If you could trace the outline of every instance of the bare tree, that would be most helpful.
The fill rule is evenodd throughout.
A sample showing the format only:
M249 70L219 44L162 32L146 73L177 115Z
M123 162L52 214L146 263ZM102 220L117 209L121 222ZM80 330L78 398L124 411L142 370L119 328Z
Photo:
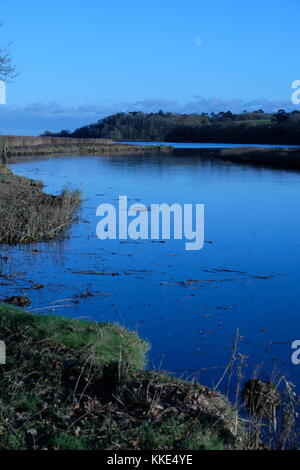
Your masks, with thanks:
M18 74L16 70L16 66L13 64L9 49L8 47L4 48L0 48L0 80L6 82L16 77Z
M10 44L4 48L0 48L0 80L7 82L12 79L16 77L18 74L15 64L13 62L10 51ZM1 22L0 24L0 28L2 26Z

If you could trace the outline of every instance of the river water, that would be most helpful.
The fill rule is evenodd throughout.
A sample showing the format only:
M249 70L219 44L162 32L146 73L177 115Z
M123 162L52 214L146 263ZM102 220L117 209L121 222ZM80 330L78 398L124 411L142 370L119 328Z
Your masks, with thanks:
M275 145L263 144L265 145L259 144L243 144L221 143L200 143L196 142L192 143L170 142L159 142L155 141L151 142L147 141L146 142L140 141L121 141L117 143L120 143L133 145L158 146L156 145L163 146L171 146L175 148L184 149L214 149L237 148L257 147L264 148L298 148L298 146L288 145Z
M28 295L33 303L26 309L41 314L53 313L73 317L86 317L98 321L114 321L135 330L153 345L149 353L148 368L163 368L177 375L197 376L200 381L208 385L218 382L231 356L232 344L238 328L242 337L239 343L239 351L248 357L245 375L251 375L258 364L268 375L275 369L285 374L296 383L300 392L300 366L293 365L291 343L300 337L300 309L299 302L300 216L299 211L300 189L300 174L296 172L259 168L214 161L186 154L183 149L180 155L155 154L139 155L54 157L30 161L25 160L10 165L15 173L44 181L46 192L57 193L64 187L81 188L84 199L79 214L79 222L71 227L69 238L60 243L40 244L0 250L10 259L1 263L1 271L12 276L0 285L1 296ZM119 195L127 195L129 202L149 205L153 203L191 203L205 204L205 247L199 251L186 251L184 240L154 241L148 240L129 241L110 240L100 241L96 235L96 207L105 202L117 204ZM32 289L35 284L44 284L44 289Z

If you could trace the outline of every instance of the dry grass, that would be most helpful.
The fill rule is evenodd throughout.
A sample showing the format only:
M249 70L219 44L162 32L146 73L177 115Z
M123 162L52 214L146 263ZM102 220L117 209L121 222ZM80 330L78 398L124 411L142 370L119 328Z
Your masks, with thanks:
M267 449L272 450L287 450L299 448L300 440L299 424L297 419L300 402L300 398L295 392L295 385L287 380L285 376L274 370L263 380L260 366L255 368L250 379L245 382L247 363L247 357L239 353L240 332L237 330L232 349L230 361L216 387L217 389L222 382L227 382L226 389L227 396L235 396L235 403L236 423L243 431L242 441L244 449L251 450ZM243 427L239 426L243 415Z
M66 190L57 196L48 195L42 192L41 183L25 178L14 175L5 165L0 165L0 198L1 202L0 211L0 243L14 244L21 243L26 243L57 239L63 236L65 229L73 220L73 213L80 203L81 197L80 192Z

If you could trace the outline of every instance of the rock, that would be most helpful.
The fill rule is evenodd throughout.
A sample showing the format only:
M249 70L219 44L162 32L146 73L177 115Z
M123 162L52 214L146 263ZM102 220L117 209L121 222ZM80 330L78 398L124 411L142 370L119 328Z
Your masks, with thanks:
M13 296L3 300L4 304L5 303L19 307L25 307L31 304L31 300L27 297L17 296Z

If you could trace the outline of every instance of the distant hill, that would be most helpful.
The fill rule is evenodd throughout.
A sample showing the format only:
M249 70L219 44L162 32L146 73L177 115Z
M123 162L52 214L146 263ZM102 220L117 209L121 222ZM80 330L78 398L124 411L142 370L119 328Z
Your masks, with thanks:
M155 141L178 142L195 142L267 144L300 145L300 111L294 111L290 113L280 110L274 114L266 113L262 110L251 112L244 112L240 114L234 114L230 112L191 114L177 114L160 112L147 114L141 112L119 113L108 117L95 123L77 129L73 132L64 130L59 133L44 132L45 136L85 138L103 138L118 141Z

